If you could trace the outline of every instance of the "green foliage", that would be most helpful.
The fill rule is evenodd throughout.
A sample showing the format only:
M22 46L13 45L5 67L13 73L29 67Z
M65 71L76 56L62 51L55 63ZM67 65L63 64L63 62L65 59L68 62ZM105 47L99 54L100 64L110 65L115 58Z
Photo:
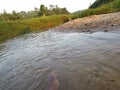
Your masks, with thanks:
M97 0L89 7L92 8L97 8L104 4L106 4L112 1L115 1L113 0Z
M50 9L49 10L46 6L45 9L44 15L50 16L49 15L62 14L69 14L69 13L66 8L60 8L56 5L50 5Z
M45 15L46 9L44 5L42 3L40 6L40 11L41 11L43 15Z
M44 31L50 28L54 27L63 23L63 20L61 20L61 17L65 16L69 18L71 15L55 15L51 16L47 16L35 18L22 20L14 21L1 21L0 24L0 42L1 42L19 35L24 34L35 31Z
M69 17L65 16L63 16L62 15L61 20L65 23L69 21Z
M20 18L18 14L16 13L17 12L13 10L12 14L11 15L10 20L18 20Z
M40 17L43 16L43 13L40 11L39 10L37 15Z
M41 8L34 8L34 10L29 11L25 12L27 11L23 11L16 13L17 12L13 10L13 12L12 13L8 13L4 10L5 11L1 14L0 15L0 21L8 21L15 20L13 21L17 20L21 20L33 18L37 17L46 16L54 15L59 14L69 14L69 13L66 8L60 8L56 5L57 6L51 5L50 9L48 9L45 5L41 4L40 7Z
M26 27L26 28L20 31L19 34L19 35L26 34L31 32L31 28L30 27Z
M82 11L79 13L75 14L75 16L79 17L79 18L92 15L96 15L109 13L113 12L120 11L120 0L112 0L114 1L110 0L112 2L110 2L106 4L104 4L97 8L92 9L90 8L86 10ZM98 1L100 0L96 0ZM93 5L94 5L94 4L93 3Z

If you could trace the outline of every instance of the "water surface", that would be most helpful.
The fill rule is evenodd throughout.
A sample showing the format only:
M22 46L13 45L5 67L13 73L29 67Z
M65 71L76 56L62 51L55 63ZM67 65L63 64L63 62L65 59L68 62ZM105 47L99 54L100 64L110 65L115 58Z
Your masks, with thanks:
M49 76L51 72L55 73L60 84L59 90L119 90L120 88L120 32L96 32L92 34L87 33L73 32L62 32L49 30L49 31L44 32L40 33L34 33L28 34L15 38L4 43L0 45L0 90L45 90L46 86L46 80L48 76Z

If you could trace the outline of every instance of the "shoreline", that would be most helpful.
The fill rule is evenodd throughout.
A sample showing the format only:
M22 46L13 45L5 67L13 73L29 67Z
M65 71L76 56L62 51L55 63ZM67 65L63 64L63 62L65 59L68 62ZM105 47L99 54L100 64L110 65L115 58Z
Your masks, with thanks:
M86 17L73 20L70 21L66 23L51 29L61 31L66 31L66 30L68 31L75 30L83 32L90 32L99 31L103 31L107 32L113 30L111 31L116 30L118 30L120 27L120 19L119 15L120 17L120 12L116 12L114 13L104 14L98 15L94 15Z

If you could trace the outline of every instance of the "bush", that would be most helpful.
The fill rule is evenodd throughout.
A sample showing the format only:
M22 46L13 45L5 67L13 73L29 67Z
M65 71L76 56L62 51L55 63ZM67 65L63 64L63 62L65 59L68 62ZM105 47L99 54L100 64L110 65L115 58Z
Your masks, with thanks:
M65 23L69 21L69 18L67 16L63 16L62 18L61 16L61 20Z
M26 28L20 31L19 34L20 35L24 34L29 33L31 32L31 28L30 27L26 27Z
M73 20L78 18L78 16L76 14L70 18Z

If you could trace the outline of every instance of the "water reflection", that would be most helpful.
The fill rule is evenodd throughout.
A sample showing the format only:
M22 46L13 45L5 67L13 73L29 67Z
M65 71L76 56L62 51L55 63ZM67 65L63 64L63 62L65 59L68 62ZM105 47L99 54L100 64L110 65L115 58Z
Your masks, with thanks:
M59 32L50 30L45 32L40 33L36 33L24 35L8 41L0 45L0 90L45 90L46 86L46 80L52 71L53 72L55 73L59 81L60 85L59 90L114 90L118 90L120 87L120 83L119 85L120 79L120 54L119 56L120 50L120 32L97 32L90 34L88 33L90 32L85 33L73 32Z

